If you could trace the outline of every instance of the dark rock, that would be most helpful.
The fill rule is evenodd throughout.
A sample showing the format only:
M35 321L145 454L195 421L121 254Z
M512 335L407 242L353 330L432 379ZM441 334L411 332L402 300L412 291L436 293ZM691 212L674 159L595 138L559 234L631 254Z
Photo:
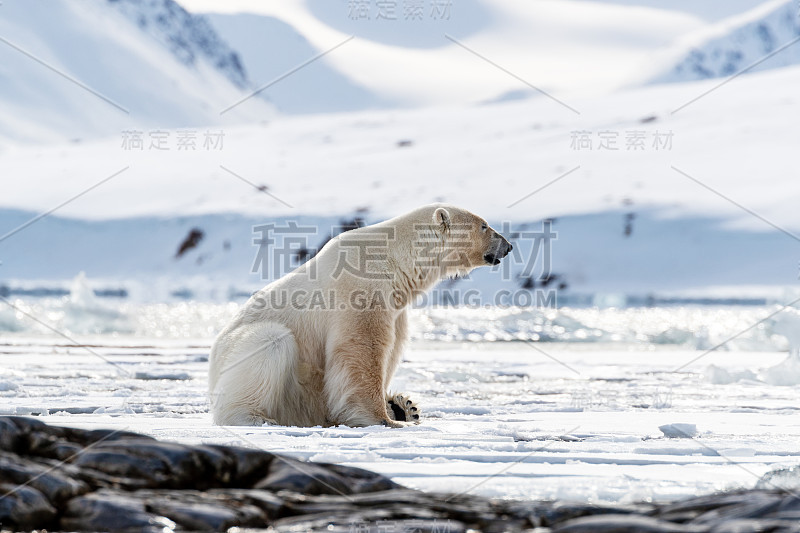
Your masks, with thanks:
M317 513L303 514L279 519L270 524L276 531L328 531L347 528L350 532L363 530L365 525L378 522L386 522L392 518L390 511L379 509L372 509L360 514L350 509L340 507L334 511L327 510Z
M0 420L0 449L4 450L13 451L20 449L20 443L23 436L23 431L15 424L14 419L16 417L2 417Z
M457 521L449 519L436 519L414 518L409 519L385 518L389 514L381 510L373 510L359 515L349 514L341 511L327 515L308 515L289 518L277 521L272 525L273 531L284 532L314 532L363 533L463 533L469 530L466 525ZM513 528L507 528L502 531L517 531Z
M0 486L0 526L6 527L13 527L24 530L47 528L54 524L58 515L57 511L42 493L29 486L22 486L18 484L2 482Z
M770 515L773 511L777 509L781 502L781 497L777 494L761 492L762 493L748 493L746 500L742 499L743 494L736 499L736 505L727 505L714 509L709 510L700 515L692 521L692 523L703 524L712 524L730 520L757 518L761 518ZM726 499L722 499L723 502L727 503Z
M785 496L777 507L766 516L769 518L789 519L796 520L800 525L800 495L794 491Z
M344 509L348 510L348 517L377 509L382 511L387 516L398 518L439 518L446 515L433 509L427 508L425 499L430 500L424 493L402 489L394 491L384 491L376 495L370 494L346 496L307 496L299 494L283 494L287 505L287 514L296 515L328 515L333 516Z
M0 480L5 483L11 483L19 485L28 485L43 495L48 501L58 503L90 491L90 487L81 481L72 479L64 475L57 469L5 452L0 451Z
M132 439L148 441L156 441L153 437L123 430L109 430L105 429L89 430L90 431L70 428L54 428L57 429L63 429L62 437L85 446L94 445L101 442L112 442Z
M510 502L506 508L509 513L515 516L525 516L534 526L549 527L582 517L612 514L649 515L653 510L654 506L647 504L639 504L635 505L621 504L610 506L563 502Z
M125 451L103 450L90 449L76 457L73 463L77 466L89 468L114 476L138 478L143 479L147 486L155 487L170 483L168 465L158 457L142 457L135 453L135 449L130 450L135 454L129 454Z
M693 518L707 511L730 505L735 505L749 500L743 492L733 492L726 494L714 494L690 499L669 504L662 506L656 511L656 515L663 518L676 514L684 515L689 515Z
M0 418L0 449L12 452L26 451L39 446L42 440L46 441L53 442L55 437L60 435L60 428L52 428L52 432L43 422L31 418L11 416Z
M245 503L224 493L210 493L182 490L184 491L142 491L134 493L135 497L144 499L147 512L167 517L175 522L184 529L195 531L224 531L231 527L240 526L264 526L267 522L267 516L259 507Z
M339 475L342 479L346 480L351 494L371 493L403 488L382 475L363 469L332 464L326 464L322 463L320 465ZM305 464L315 464L313 463L302 463Z
M84 531L102 531L133 532L137 531L154 532L161 532L175 529L176 524L165 517L147 512L143 502L124 494L118 494L102 490L98 492L76 498L69 502L61 519L60 526L63 530Z
M198 228L192 228L188 234L181 243L175 255L176 260L180 258L187 252L192 249L196 248L203 239L205 235L204 231Z
M122 439L117 441L100 443L76 457L73 463L80 466L85 466L113 475L146 479L155 487L160 486L172 488L193 488L202 489L224 484L228 478L227 473L218 467L226 466L225 457L215 450L166 442ZM232 466L228 461L227 466Z
M796 520L791 521L742 519L727 521L712 528L708 533L800 533L800 523Z
M712 494L661 506L653 514L665 520L676 521L680 520L687 521L697 520L701 523L706 523L718 520L725 514L729 518L746 518L760 509L768 509L776 505L781 498L778 494L767 491L739 491L730 493Z
M553 533L688 533L708 533L710 528L702 526L691 526L684 524L677 524L651 517L613 514L590 516L569 520L553 529Z
M221 474L225 480L223 484L238 487L250 487L257 481L262 479L269 471L274 455L264 451L246 448L211 445L199 447L210 451L208 453L219 453L225 456L222 460L227 468L226 473Z
M83 430L53 426L49 426L33 418L8 416L0 418L0 450L34 455L63 460L69 456L71 451L78 450L92 446L103 441L112 441L127 438L155 441L151 437L125 431L113 430Z
M287 514L284 500L272 492L262 490L250 489L212 489L207 493L217 496L223 500L229 500L244 503L259 508L269 522L278 517Z
M75 457L85 449L85 446L79 444L68 442L55 442L49 447L55 459L62 461L69 461L70 459Z
M178 502L167 502L165 503L154 503L148 510L171 517L179 526L191 531L224 531L231 527L242 525L235 512L222 506L211 505L204 503L187 504ZM259 523L251 525L261 525L263 521Z
M345 495L397 488L398 486L382 476L363 470L332 465L308 463L289 458L276 458L269 470L269 474L262 480L255 484L254 488L273 491L288 490L304 494L316 495L321 494L334 494Z
M0 416L0 528L19 530L39 529L85 531L224 531L230 528L271 528L276 531L443 532L478 530L486 532L519 531L534 528L556 532L674 532L733 533L762 531L800 533L800 499L794 492L775 488L707 495L670 504L592 505L583 503L492 500L470 495L431 494L403 488L377 473L338 465L305 462L255 449L220 446L192 446L161 441L128 432L52 427L30 418Z

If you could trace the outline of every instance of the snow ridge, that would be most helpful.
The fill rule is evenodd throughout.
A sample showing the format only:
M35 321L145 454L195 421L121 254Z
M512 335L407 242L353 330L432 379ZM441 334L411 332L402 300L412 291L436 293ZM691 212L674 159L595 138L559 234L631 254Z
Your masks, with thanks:
M199 57L204 58L220 71L236 86L242 89L250 86L247 74L238 54L221 39L205 16L191 14L173 0L106 0L113 6L147 33L166 45L172 54L185 65L194 67Z
M764 5L743 15L728 19L710 29L691 36L681 42L673 51L679 58L671 70L656 77L655 82L677 82L731 76L770 55L775 54L747 71L767 70L800 63L800 47L788 44L800 36L800 16L796 2L780 0Z

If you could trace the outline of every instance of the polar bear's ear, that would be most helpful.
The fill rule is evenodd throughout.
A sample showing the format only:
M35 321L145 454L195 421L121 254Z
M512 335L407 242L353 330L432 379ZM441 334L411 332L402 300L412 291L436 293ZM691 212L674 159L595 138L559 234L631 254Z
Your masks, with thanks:
M433 222L435 226L439 226L444 230L448 229L451 221L449 212L445 208L439 207L434 211L433 218Z

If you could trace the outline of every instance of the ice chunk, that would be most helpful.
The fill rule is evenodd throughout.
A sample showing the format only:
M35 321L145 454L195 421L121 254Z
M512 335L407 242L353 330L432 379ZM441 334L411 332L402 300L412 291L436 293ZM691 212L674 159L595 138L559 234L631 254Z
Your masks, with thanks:
M768 368L761 371L760 378L765 382L771 385L784 386L793 386L800 385L800 352L793 350L785 360L777 365Z
M789 343L791 351L797 353L800 349L800 311L793 309L786 309L776 316L773 321L772 327L772 331L777 334L784 336Z
M729 384L734 382L733 376L724 368L714 365L710 365L704 370L704 375L707 381L713 384Z
M731 384L739 381L756 380L757 378L756 374L749 370L745 370L736 372L731 372L724 368L714 365L710 365L704 370L704 375L707 381L713 384Z
M126 404L120 406L100 407L94 410L92 414L99 415L110 415L114 416L125 415L132 415L136 414L132 407Z
M695 424L679 423L673 423L660 426L659 429L667 438L691 438L697 435L697 428Z
M13 382L9 381L0 381L0 392L18 390L20 386Z
M150 370L152 371L137 371L135 374L135 379L146 380L191 380L191 375L185 372Z
M788 491L795 491L800 490L800 465L796 465L787 468L783 468L771 471L762 476L757 483L755 488L760 489L771 490L780 489Z

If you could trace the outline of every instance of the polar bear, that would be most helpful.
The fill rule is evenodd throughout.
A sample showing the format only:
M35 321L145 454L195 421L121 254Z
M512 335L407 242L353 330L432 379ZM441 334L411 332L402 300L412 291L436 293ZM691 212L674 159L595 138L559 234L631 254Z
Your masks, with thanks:
M210 353L209 388L214 423L221 425L261 425L265 423L296 426L362 426L379 425L399 428L419 421L415 405L404 396L386 392L400 361L407 338L407 308L414 298L446 277L464 274L481 265L496 265L511 251L512 245L481 218L467 210L450 205L433 203L387 221L342 233L328 242L313 259L254 294L217 338Z

